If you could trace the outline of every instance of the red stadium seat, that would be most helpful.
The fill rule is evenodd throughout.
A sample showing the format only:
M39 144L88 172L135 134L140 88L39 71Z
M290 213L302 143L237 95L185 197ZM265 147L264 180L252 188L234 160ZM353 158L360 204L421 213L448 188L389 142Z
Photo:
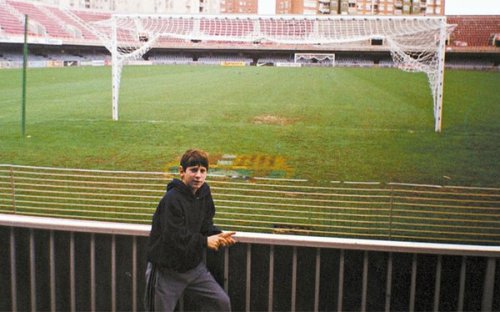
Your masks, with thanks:
M450 46L459 46L472 48L489 47L493 46L492 38L495 34L500 33L500 16L450 16L447 18L448 23L457 25L450 37Z

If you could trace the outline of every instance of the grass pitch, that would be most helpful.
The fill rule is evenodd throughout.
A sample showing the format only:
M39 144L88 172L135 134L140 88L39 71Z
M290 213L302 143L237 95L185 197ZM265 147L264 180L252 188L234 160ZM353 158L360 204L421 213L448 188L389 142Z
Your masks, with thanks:
M120 96L120 121L111 121L111 67L97 67L29 69L27 78L26 137L21 137L21 70L0 70L0 163L45 166L103 169L154 171L167 170L187 148L196 147L206 149L216 161L230 154L247 160L258 159L280 159L280 168L250 165L246 169L249 174L308 179L312 181L368 181L481 186L499 187L500 123L500 72L446 71L445 78L443 133L434 133L433 105L426 75L406 73L395 69L369 68L301 68L182 66L148 66L144 67L126 67L123 72Z

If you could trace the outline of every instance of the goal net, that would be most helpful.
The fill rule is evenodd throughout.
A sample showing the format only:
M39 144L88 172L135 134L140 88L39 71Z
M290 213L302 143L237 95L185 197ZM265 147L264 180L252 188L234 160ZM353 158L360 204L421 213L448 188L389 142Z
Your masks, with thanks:
M89 23L78 21L84 26L93 31L110 51L112 56L112 80L113 88L112 105L113 119L118 120L118 103L121 74L123 65L135 60L141 60L143 55L151 49L171 46L202 47L207 48L225 45L258 49L260 47L309 51L313 50L317 52L358 50L377 51L390 51L394 63L399 69L410 72L422 72L427 75L434 103L435 132L441 131L445 42L451 29L444 16L329 16L273 16L239 15L129 15L115 14L108 20Z

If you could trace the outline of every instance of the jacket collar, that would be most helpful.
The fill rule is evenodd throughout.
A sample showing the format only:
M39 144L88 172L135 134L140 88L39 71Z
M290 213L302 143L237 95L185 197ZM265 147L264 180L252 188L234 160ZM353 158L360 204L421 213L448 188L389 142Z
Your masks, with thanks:
M195 198L193 197L197 197L201 198L204 197L208 194L209 190L209 186L205 182L195 194L193 194L191 188L185 184L180 180L175 178L167 185L167 191L168 191L175 188L176 189L180 192L186 195Z

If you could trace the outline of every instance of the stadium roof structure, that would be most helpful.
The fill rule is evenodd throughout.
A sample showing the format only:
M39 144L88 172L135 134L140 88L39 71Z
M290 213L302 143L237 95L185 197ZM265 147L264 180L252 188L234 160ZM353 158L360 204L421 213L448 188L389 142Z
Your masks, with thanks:
M399 69L409 72L422 72L427 75L433 98L434 106L435 132L441 132L445 49L445 42L453 27L447 24L445 16L289 16L285 15L271 16L247 15L163 15L113 14L110 19L93 22L86 22L73 14L73 19L100 38L104 46L112 53L112 76L113 82L112 111L113 119L118 121L118 101L122 67L131 61L140 60L144 54L152 48L161 46L162 40L184 40L222 43L226 42L248 44L264 44L268 43L288 45L331 45L332 49L349 43L366 42L374 39L381 40L390 52L394 62Z

